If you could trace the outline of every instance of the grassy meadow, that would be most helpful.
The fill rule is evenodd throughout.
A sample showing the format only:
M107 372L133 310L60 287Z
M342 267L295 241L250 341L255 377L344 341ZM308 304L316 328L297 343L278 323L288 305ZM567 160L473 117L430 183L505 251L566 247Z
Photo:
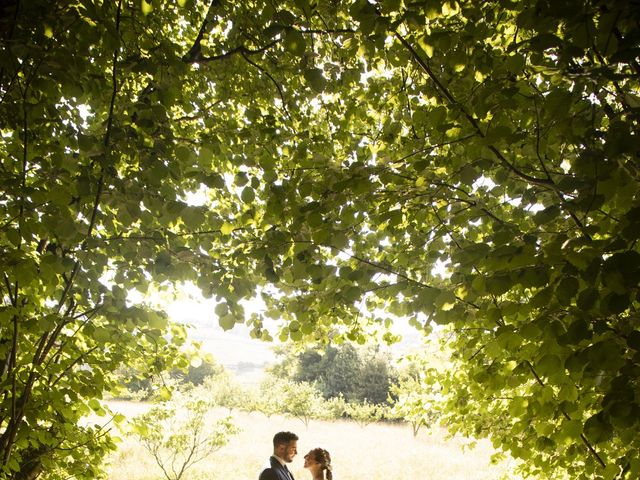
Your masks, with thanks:
M437 480L494 480L502 478L514 478L509 472L509 463L491 465L490 458L493 451L489 442L481 441L472 449L468 448L470 440L461 438L447 439L444 431L420 431L415 439L409 425L377 423L362 428L352 421L311 421L308 429L297 419L275 416L268 418L257 412L250 413L234 411L232 415L242 432L232 438L228 444L185 473L184 480L214 480L219 479L256 480L272 451L271 440L274 433L281 430L294 431L299 437L298 454L290 468L297 480L310 480L311 476L303 467L303 455L312 448L320 446L331 452L335 480ZM151 457L134 438L124 436L119 450L109 457L107 471L111 480L162 480L162 473ZM144 411L146 405L126 402L110 402L111 409L130 417ZM220 416L226 416L227 410L218 412Z

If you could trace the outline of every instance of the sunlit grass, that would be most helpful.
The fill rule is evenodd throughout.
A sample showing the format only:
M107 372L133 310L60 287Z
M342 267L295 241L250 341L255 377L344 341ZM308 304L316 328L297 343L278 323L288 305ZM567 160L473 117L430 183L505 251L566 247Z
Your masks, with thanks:
M471 441L459 438L447 439L444 431L421 431L415 439L408 425L377 423L362 428L350 421L312 421L307 430L299 420L277 416L267 418L259 413L232 412L237 424L243 430L224 447L186 473L185 480L246 479L255 480L271 453L271 440L274 433L281 430L289 430L297 433L300 438L298 445L299 454L290 468L297 480L310 480L310 473L303 468L303 454L312 448L320 446L331 452L335 480L387 480L391 478L401 480L497 480L508 472L509 464L490 465L490 458L493 451L488 441L480 441L474 449L465 448ZM125 438L118 451L109 458L108 474L110 479L158 480L164 477L148 454L134 438ZM114 401L112 408L128 416L142 412L144 405ZM219 415L224 416L229 412L220 410Z

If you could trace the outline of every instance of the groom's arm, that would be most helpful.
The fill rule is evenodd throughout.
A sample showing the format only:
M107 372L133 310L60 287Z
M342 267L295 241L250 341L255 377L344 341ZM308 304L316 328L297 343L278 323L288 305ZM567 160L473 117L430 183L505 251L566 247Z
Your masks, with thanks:
M259 480L279 480L277 475L275 471L271 468L266 468L268 469L263 470L259 477Z

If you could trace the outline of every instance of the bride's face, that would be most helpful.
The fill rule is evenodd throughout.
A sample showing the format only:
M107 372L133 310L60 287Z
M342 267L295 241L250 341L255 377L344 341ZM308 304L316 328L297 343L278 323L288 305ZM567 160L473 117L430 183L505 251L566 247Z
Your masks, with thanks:
M314 453L311 451L304 455L304 468L310 468L308 469L314 468L319 465L319 464L315 458Z

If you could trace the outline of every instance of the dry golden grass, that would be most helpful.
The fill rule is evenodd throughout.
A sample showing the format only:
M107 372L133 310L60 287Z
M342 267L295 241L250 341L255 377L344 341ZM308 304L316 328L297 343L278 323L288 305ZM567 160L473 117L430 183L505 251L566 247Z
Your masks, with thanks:
M233 412L235 422L243 430L224 447L186 472L184 480L215 480L220 479L255 480L271 453L271 440L274 433L283 430L294 431L299 437L298 454L290 468L297 480L310 480L310 473L303 468L303 455L312 448L320 446L331 452L335 480L497 480L508 472L508 464L490 465L492 450L488 442L480 441L474 449L463 448L470 441L463 439L447 439L443 431L421 431L415 439L409 426L378 423L362 428L350 421L312 421L307 430L299 420L276 416L268 418L258 413ZM110 457L108 471L111 480L159 480L163 478L159 469L145 450L132 438L125 438L118 451ZM112 402L112 409L130 416L142 412L144 405L121 402ZM226 411L220 411L220 416L226 415Z

